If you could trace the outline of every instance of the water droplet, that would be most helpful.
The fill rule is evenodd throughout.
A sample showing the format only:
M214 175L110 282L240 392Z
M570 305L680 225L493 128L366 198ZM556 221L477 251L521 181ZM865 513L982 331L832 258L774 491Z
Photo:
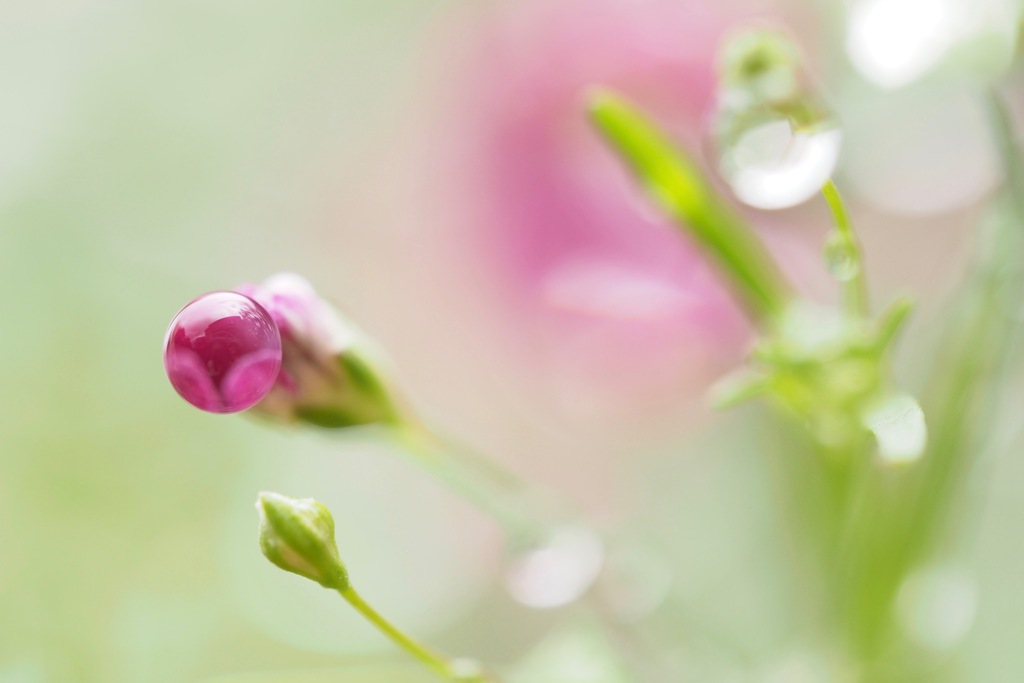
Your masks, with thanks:
M639 545L616 546L615 551L610 555L597 587L603 600L615 613L620 620L627 622L636 622L650 615L662 605L670 593L673 580L672 572L665 560L650 549Z
M931 567L914 573L901 584L896 603L896 611L903 630L922 646L938 651L947 650L957 645L967 634L973 625L977 610L977 598L975 584L968 575L949 567Z
M841 282L845 282L851 280L859 273L860 267L855 245L851 243L849 239L841 233L833 232L827 238L823 248L823 257L826 268L832 276Z
M766 29L762 27L745 27L734 32L722 41L724 47L719 57L719 73L720 85L725 86L722 94L734 105L742 108L758 102L784 102L798 97L800 93L802 70L802 56L796 44L787 36L774 29Z
M905 394L895 394L877 403L868 410L864 417L864 425L874 433L878 444L879 454L887 464L903 464L915 461L923 455L927 441L927 429L923 412L915 398Z
M568 526L555 529L546 539L517 553L507 567L505 579L506 587L514 599L527 606L537 608L555 608L572 602L580 597L589 589L600 573L604 560L604 546L597 533L584 527Z
M214 292L195 299L178 312L169 327L164 342L164 365L169 379L176 390L186 401L203 410L216 413L232 413L245 410L255 405L273 388L281 368L282 346L278 327L264 308L248 297L234 292Z
M450 674L452 679L458 683L483 683L488 680L486 672L484 668L480 662L474 659L464 657L455 659L450 663Z
M731 141L719 147L721 172L739 199L750 206L763 209L782 209L800 204L816 194L832 174L837 162L842 140L842 131L836 126L818 126L812 129L794 130L789 121L781 115L765 119L731 136Z

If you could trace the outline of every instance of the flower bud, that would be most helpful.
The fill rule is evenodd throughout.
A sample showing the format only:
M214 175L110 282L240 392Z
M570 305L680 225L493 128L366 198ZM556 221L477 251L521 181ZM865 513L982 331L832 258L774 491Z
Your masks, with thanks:
M726 43L720 57L721 86L746 100L742 104L747 106L768 102L783 102L799 95L801 54L796 46L779 32L763 29L750 29L734 34Z
M343 590L348 587L348 576L346 568L340 559L335 540L335 529L333 517L326 507L312 499L294 499L275 493L261 492L255 505L260 516L260 548L265 557L280 568L312 580L329 589Z
M308 281L292 272L273 275L261 285L245 284L237 290L256 301L268 311L280 330L283 355L281 371L275 386L255 408L255 412L285 422L304 422L318 426L336 428L390 421L398 416L392 388L381 371L383 365L372 345L351 322L345 319L327 302L319 297Z

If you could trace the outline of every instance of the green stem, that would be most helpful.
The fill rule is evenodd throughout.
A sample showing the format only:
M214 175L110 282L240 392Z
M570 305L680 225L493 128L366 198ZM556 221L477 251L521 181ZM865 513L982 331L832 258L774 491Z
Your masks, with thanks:
M961 376L946 373L954 378L941 393L939 420L941 432L931 461L932 479L923 494L922 515L951 517L950 509L956 502L957 484L962 481L987 444L984 435L990 431L991 422L998 409L997 398L1011 358L1017 357L1010 342L1020 330L1020 325L1006 311L1002 302L1018 300L1021 284L1016 267L1024 226L1024 166L1009 115L999 95L994 90L989 93L988 101L996 145L1001 151L1006 179L1002 194L1007 207L983 246L973 277L973 286L950 338L953 359L946 364Z
M987 99L996 145L1000 152L1006 177L1006 192L1013 204L1018 220L1024 219L1024 158L1022 158L1009 112L997 91L993 88L989 91Z
M472 450L443 436L422 423L412 420L407 420L393 426L397 440L419 465L440 479L495 520L515 544L523 545L541 541L563 516L550 498L489 459L480 456Z
M868 302L866 282L864 275L862 250L857 240L844 202L833 180L829 179L823 187L822 192L832 212L837 234L845 251L845 257L851 260L847 266L850 273L849 277L843 278L845 306L848 314L854 317L865 317L868 312Z
M935 365L943 371L934 373L931 385L923 394L931 432L927 453L915 469L899 472L876 472L872 478L870 495L873 505L856 515L855 552L849 553L844 592L850 610L847 615L851 632L867 656L876 656L892 641L892 602L909 571L952 552L964 534L968 519L970 487L998 409L1000 386L1009 360L1016 357L1013 343L1022 328L1005 310L1003 301L1018 300L1022 284L1015 263L1024 235L1024 171L1008 117L999 98L993 93L989 100L996 142L1004 156L1006 179L1001 204L995 207L995 223L981 236L977 261L943 338Z
M359 613L402 649L444 678L455 679L453 663L451 659L417 641L403 632L386 619L364 600L353 587L349 586L338 591Z

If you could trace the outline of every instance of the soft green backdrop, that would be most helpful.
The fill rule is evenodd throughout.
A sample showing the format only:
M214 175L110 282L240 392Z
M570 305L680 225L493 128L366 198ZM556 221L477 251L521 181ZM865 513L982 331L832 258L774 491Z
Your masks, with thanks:
M375 300L400 301L364 262L388 221L345 211L358 192L350 181L378 156L377 144L407 117L419 59L437 14L450 3L434 0L254 2L206 0L7 0L0 5L0 463L0 682L177 683L248 671L337 666L347 657L375 657L390 651L386 643L318 589L276 572L257 554L253 501L260 488L319 498L335 509L343 553L367 596L411 631L504 662L527 650L552 620L514 609L492 583L498 543L492 526L393 455L370 434L340 440L271 431L242 419L219 419L187 408L167 385L159 359L164 325L189 296L289 268L356 292L345 303L368 309ZM684 451L674 445L635 461L639 489L652 505L639 519L679 567L678 594L698 628L732 632L756 659L790 661L790 588L781 580L786 552L771 496L772 465L735 446L738 438L703 437ZM1024 616L1024 561L1019 530L1024 462L1014 448L999 462L978 545L979 618L968 653L979 680L1017 680L1004 672L1024 670L1018 632Z

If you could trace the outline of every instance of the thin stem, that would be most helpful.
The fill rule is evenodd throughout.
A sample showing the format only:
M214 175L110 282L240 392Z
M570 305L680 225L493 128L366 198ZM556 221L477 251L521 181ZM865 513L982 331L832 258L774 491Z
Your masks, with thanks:
M992 130L996 143L1001 155L1006 179L1005 191L1013 203L1018 220L1024 219L1024 164L1013 127L1010 114L1005 104L997 91L993 88L989 91L987 100L991 114Z
M359 613L402 649L407 652L444 678L453 678L453 668L452 661L447 657L410 637L387 620L363 599L353 587L349 586L338 591Z
M829 179L822 188L822 192L826 199L832 212L837 230L846 237L852 241L854 240L854 235L849 215L838 189L833 180Z
M880 315L876 324L876 348L880 351L888 351L897 335L902 329L904 323L914 307L913 300L907 297L901 297L896 299L886 307Z
M864 317L868 312L868 302L866 282L864 275L862 250L857 240L844 202L833 180L829 179L821 189L832 213L837 232L844 248L844 257L850 261L843 268L849 272L849 277L842 277L846 310L851 316Z
M1001 218L993 226L992 234L983 243L979 259L974 268L973 286L949 343L953 348L947 367L959 368L962 376L944 388L940 405L940 430L948 420L948 438L938 441L932 459L936 471L926 492L925 511L934 517L942 513L949 519L953 496L969 467L975 465L985 447L989 445L987 437L1010 364L1017 357L1011 342L1020 332L1021 326L1005 309L1002 301L1018 299L1022 286L1015 266L1024 224L1024 166L1009 112L996 90L991 89L987 99L991 115L992 134L1002 155L1005 177L1002 194L1006 203Z
M456 491L495 520L505 533L518 543L531 543L542 539L557 523L562 515L556 514L556 506L551 503L551 497L533 487L490 459L482 457L470 449L442 436L421 422L407 420L394 426L396 436L399 442L414 458L417 463L449 485Z
M492 460L446 437L413 417L391 425L398 440L418 464L447 484L494 519L507 537L509 545L513 548L546 541L552 532L561 526L573 523L579 516L572 505L527 483ZM623 638L635 639L635 634L623 628L599 593L587 590L582 599L595 607L606 628ZM609 546L612 542L602 533L602 542Z
M930 387L924 393L930 428L928 452L915 470L876 475L871 496L876 503L857 518L860 539L847 571L853 582L845 590L856 610L851 632L873 653L885 645L891 628L892 601L907 573L919 565L952 552L966 536L970 497L977 497L977 469L981 458L992 445L988 435L997 416L1000 395L1010 361L1019 358L1014 340L1020 338L1021 324L1004 309L1005 301L1018 300L1022 285L1015 262L1020 250L1024 220L1024 168L1007 111L994 90L989 96L993 136L1003 155L1006 179L1002 194L1003 203L995 206L994 222L980 239L977 259L962 297L943 337L935 365L944 371L935 374Z

